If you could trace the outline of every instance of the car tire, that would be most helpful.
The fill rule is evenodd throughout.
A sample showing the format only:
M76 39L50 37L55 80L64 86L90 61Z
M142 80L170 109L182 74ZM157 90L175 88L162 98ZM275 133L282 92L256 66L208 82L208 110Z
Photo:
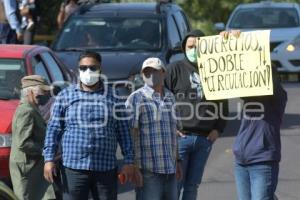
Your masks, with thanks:
M3 200L18 200L18 199L13 192L5 183L1 182L0 183L0 199Z

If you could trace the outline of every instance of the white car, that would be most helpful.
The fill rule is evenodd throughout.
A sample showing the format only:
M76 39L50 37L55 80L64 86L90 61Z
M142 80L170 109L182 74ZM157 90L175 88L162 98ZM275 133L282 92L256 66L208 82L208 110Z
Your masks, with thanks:
M286 72L290 73L295 72L300 73L300 5L296 3L277 3L270 1L263 1L259 3L241 4L234 9L226 25L223 23L218 23L214 25L217 30L224 30L238 29L242 31L258 30L267 29L271 30L270 41L270 46L272 65L277 68L279 72Z

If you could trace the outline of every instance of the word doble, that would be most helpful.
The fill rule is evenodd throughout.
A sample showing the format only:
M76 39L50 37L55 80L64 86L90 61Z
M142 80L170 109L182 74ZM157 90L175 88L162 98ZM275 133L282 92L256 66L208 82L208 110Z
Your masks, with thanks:
M272 77L269 47L269 31L255 31L242 33L239 38L230 35L228 39L226 39L220 36L213 36L198 38L197 43L197 52L199 71L205 95L207 99L219 99L249 96L254 96L269 95L273 93Z

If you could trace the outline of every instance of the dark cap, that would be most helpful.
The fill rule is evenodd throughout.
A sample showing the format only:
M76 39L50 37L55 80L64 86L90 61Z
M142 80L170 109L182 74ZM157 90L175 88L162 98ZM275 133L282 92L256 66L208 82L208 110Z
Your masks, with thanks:
M29 87L39 86L42 90L51 90L51 86L50 86L45 78L39 75L28 75L30 76L26 76L21 79L22 87L22 89Z

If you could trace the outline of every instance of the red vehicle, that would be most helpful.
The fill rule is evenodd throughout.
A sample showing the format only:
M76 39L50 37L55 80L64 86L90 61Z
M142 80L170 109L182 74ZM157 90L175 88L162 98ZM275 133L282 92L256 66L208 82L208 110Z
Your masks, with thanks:
M21 78L27 75L37 74L45 77L49 83L61 87L59 88L65 87L68 83L77 81L74 73L64 66L50 49L46 47L26 45L0 45L0 179L5 182L9 181L9 158L11 142L12 123L12 119L17 106L18 106L21 89ZM51 100L47 105L40 109L45 117L49 114L51 104Z

